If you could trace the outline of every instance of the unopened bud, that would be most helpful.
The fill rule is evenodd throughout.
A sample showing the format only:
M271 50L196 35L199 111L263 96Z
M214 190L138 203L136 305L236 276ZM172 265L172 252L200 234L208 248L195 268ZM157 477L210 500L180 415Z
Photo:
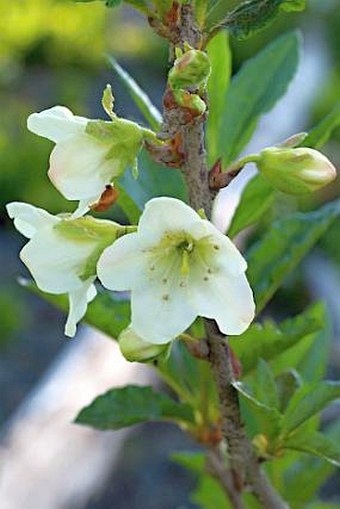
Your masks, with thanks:
M181 89L189 87L198 87L206 82L210 74L211 70L210 62L207 54L201 51L192 49L188 51L178 58L176 60L172 68L169 73L169 83L172 89Z
M194 94L184 90L174 90L174 97L178 105L182 108L188 109L192 112L193 116L199 116L204 114L206 110L206 104L202 98L198 94Z
M269 442L267 437L263 434L258 434L253 438L252 442L255 447L257 451L259 456L262 458L266 458L270 457L268 450Z
M168 350L169 346L168 344L163 344L159 345L146 342L139 337L130 326L120 334L118 339L121 352L126 359L131 362L148 362L153 360L163 353L164 353Z
M256 163L259 170L270 182L275 188L288 194L292 194L297 195L318 190L333 181L336 177L336 170L332 163L321 153L311 148L279 148L271 147L263 150L256 159Z

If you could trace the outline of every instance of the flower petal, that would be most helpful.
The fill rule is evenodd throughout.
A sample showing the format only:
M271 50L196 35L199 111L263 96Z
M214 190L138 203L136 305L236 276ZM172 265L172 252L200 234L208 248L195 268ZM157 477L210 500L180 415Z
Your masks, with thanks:
M139 281L147 271L145 254L141 250L138 235L137 233L132 233L124 236L117 240L109 247L104 250L97 264L97 273L99 278L103 285L109 289L117 291L131 290L134 285L138 285Z
M29 116L27 122L27 126L30 131L40 136L47 138L56 143L85 131L85 129L88 119L81 117L76 117L68 108L61 106L56 106L38 113L34 113Z
M47 292L56 294L67 293L71 291L80 289L84 283L80 277L88 259L96 247L96 242L84 242L77 243L70 240L61 235L51 227L47 227L38 231L24 247L21 251L20 257L30 271L40 289Z
M157 284L152 285L146 280L143 285L132 291L131 296L131 308L132 312L131 325L137 334L145 341L155 344L162 344L167 343L174 339L188 328L196 318L197 314L188 302L185 294L186 290L180 287L179 283L161 287Z
M77 290L73 291L69 293L69 312L67 320L65 326L65 335L73 338L76 333L76 329L78 322L82 319L86 312L88 303L94 299L96 295L96 290L93 284L94 278L90 278Z
M210 244L212 248L212 253L208 253L211 263L228 274L235 276L245 272L247 268L247 263L246 261L233 243L228 237L220 232L213 224L206 220L202 220L201 222L194 225L192 229L192 234L194 238L198 240L206 238L208 244Z
M143 271L139 276L139 281L133 283L131 295L131 307L132 313L131 326L140 337L149 343L161 344L171 341L188 328L198 315L188 300L186 276L181 273L182 256L175 250L172 254L164 257L147 254L146 258L148 262L147 271Z
M62 141L56 145L51 154L50 159L50 166L48 174L50 179L55 186L67 199L74 200L94 199L104 191L106 184L110 184L117 171L117 163L112 159L106 159L109 148L107 144L102 143L87 134L81 134L79 135Z
M14 220L14 224L17 230L25 236L25 237L30 238L39 230L49 225L55 224L60 221L60 219L50 214L46 211L29 204L20 202L11 202L6 207L9 217Z
M183 202L177 199L168 197L159 197L151 200L147 203L139 222L138 233L149 242L156 242L168 231L176 232L177 231L186 231L190 233L193 225L202 220L195 211Z
M200 272L196 269L190 273L189 280L189 298L191 303L198 315L208 318L212 318L216 320L221 332L230 335L237 335L241 334L248 328L254 317L255 307L252 291L245 275L241 274L235 277L219 274L207 274Z

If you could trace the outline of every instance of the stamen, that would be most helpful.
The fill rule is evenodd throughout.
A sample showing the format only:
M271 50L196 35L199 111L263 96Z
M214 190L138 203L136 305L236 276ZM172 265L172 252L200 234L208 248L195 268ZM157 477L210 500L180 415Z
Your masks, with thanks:
M182 255L182 261L180 271L182 275L187 276L189 273L189 253L187 250L183 250Z

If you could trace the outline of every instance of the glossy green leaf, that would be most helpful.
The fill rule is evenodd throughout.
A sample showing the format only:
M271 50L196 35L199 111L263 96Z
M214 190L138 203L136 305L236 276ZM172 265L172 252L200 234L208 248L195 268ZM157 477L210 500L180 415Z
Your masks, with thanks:
M232 238L236 236L242 230L256 223L270 210L274 202L275 196L275 190L262 175L257 174L250 180L243 191L241 198L231 222L228 232L228 236Z
M119 64L112 56L108 56L108 60L117 76L119 77L134 102L149 124L155 131L159 131L162 121L162 117L160 113L151 101L147 95L133 78Z
M310 132L300 145L301 146L309 147L319 149L327 142L331 135L334 129L336 129L340 124L340 100L328 115L314 128Z
M82 321L95 328L112 338L116 339L122 330L123 330L130 324L130 305L128 301L124 300L119 300L115 298L107 291L99 292L97 296L88 306L86 314ZM69 305L68 300L66 295L54 295L42 292L32 280L20 279L20 283L26 288L61 310L67 313Z
M302 0L246 0L231 11L228 15L220 24L222 26L227 29L232 35L239 39L245 39L268 27L275 19L281 11L281 9L288 12L303 10L305 6L305 2Z
M257 307L257 312L261 311L281 284L285 277L293 270L316 243L332 223L340 214L340 200L336 200L315 211L307 213L298 213L279 221L275 222L263 238L251 248L247 255L249 269L248 274L249 281L253 290Z
M315 304L296 317L288 319L278 325L269 320L265 321L262 325L257 323L251 325L249 329L240 336L229 339L231 347L241 362L243 374L245 375L255 368L259 359L261 358L268 361L276 357L289 349L304 338L319 331L324 325L325 315L324 305L320 304Z
M265 435L270 438L274 438L280 434L282 416L278 410L265 404L254 396L252 391L243 383L238 381L233 383L233 385L239 393L241 397L241 402L247 411L246 413L250 413L251 417L251 430L247 425L247 416L244 417L248 431L252 437L260 433Z
M76 423L83 424L102 430L116 430L145 422L166 420L171 421L190 423L194 423L194 416L192 410L188 405L176 402L163 393L157 392L151 387L138 386L131 385L125 387L112 389L103 395L98 397L88 406L81 410L75 421Z
M298 389L291 400L283 417L281 433L286 436L291 434L296 429L309 419L320 412L331 402L339 398L340 398L340 382L326 381L322 381L317 384L311 385L305 385Z
M286 449L290 449L307 453L321 458L329 462L335 466L340 467L340 449L337 443L336 443L325 435L317 432L309 433L301 432L294 435L285 442L283 447Z
M223 159L225 165L234 160L249 141L257 125L260 116L270 110L285 92L297 69L299 50L299 36L295 33L289 33L280 37L264 49L256 56L245 63L232 81L227 93L221 115L222 120L219 138L219 154Z
M209 112L207 124L207 140L209 163L212 166L218 157L218 142L220 126L222 120L221 113L225 99L225 96L230 82L232 62L232 57L227 32L220 32L217 36L213 38L207 46L207 50L212 69L208 82Z

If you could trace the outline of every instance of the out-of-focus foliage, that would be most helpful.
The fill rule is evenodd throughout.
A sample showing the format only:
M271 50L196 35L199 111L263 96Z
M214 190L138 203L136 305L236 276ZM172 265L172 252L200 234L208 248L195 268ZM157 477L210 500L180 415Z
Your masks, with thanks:
M7 202L15 200L28 201L56 213L62 210L68 211L74 209L74 204L62 199L58 192L50 185L47 177L48 159L52 143L39 139L26 129L26 119L30 113L55 104L64 104L79 115L105 117L105 113L96 106L93 112L93 90L100 96L103 85L95 82L102 80L110 80L115 88L118 81L113 72L109 74L105 53L109 52L126 58L151 55L156 48L160 50L161 58L152 60L152 66L163 65L162 49L159 45L160 40L133 13L127 16L123 9L108 10L102 2L78 4L68 0L23 0L19 2L0 1L0 101L1 105L0 132L0 198L1 220L7 220L2 208ZM105 71L107 78L101 78Z
M39 59L44 55L45 59L51 65L61 66L70 62L88 65L90 63L97 65L105 48L105 40L102 36L107 23L107 14L104 6L97 3L90 9L85 6L77 6L66 0L22 0L18 2L8 2L1 0L0 5L0 66L8 64L12 61L23 60L31 58L39 63ZM90 46L92 51L83 51Z

